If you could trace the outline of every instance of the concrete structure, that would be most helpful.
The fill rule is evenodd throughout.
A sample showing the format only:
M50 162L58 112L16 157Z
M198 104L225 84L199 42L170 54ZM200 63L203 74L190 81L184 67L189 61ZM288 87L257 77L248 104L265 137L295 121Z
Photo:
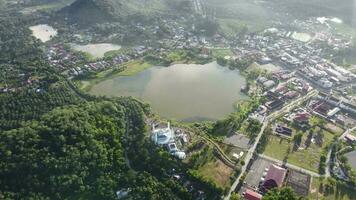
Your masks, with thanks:
M174 132L170 127L170 123L168 123L166 128L155 129L155 126L153 126L153 128L151 136L152 141L156 144L161 146L164 145L168 145L169 143L173 143L175 142L174 137Z
M262 199L262 195L256 192L249 189L248 188L244 194L244 199L249 200L260 200Z

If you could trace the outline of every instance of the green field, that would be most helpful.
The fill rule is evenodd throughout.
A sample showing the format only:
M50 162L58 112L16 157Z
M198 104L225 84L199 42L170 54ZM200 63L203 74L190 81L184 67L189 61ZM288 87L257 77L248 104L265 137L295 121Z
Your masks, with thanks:
M334 135L331 133L323 130L324 140L323 144L321 147L316 144L311 144L307 149L297 150L293 152L293 143L292 141L275 136L270 136L268 144L265 150L264 154L282 161L285 160L289 163L306 169L311 171L318 172L319 163L320 157L323 152L323 148L324 148L332 142ZM302 142L303 144L305 141L307 136L304 134Z
M320 189L321 184L325 184L326 180L321 180L317 178L312 178L312 181L309 195L308 197L313 200L354 200L356 196L356 191L346 187L339 184L335 186L333 190L327 193L326 192L322 192Z
M201 175L207 179L210 180L214 181L217 185L218 187L225 188L229 188L231 185L230 177L233 173L233 169L227 166L221 161L217 159L213 159L213 160L208 162L199 168L198 170Z
M136 61L131 61L125 64L124 63L125 70L119 73L118 74L118 75L123 76L131 76L143 71L147 69L152 66L152 65L146 62L139 60L134 60Z
M215 58L223 57L228 56L232 56L234 55L232 51L230 49L226 48L221 48L223 49L212 49L212 56Z
M100 82L116 76L132 76L147 69L152 66L152 65L146 62L139 60L134 60L127 63L125 63L123 67L126 68L122 71L114 71L110 69L97 73L94 78L74 81L76 82L77 87L84 91L89 91L92 87L94 85Z

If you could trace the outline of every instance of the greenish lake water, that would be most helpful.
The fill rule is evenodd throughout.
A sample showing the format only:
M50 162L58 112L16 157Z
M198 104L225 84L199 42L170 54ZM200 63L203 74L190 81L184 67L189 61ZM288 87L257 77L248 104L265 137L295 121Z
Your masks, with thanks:
M118 96L132 96L150 103L154 111L164 117L176 119L180 121L189 121L212 120L220 119L226 116L234 110L234 103L239 100L249 99L248 97L240 92L240 88L245 84L245 78L236 70L232 71L225 67L221 67L215 62L204 65L186 64L179 64L168 67L152 67L133 76L121 76L106 80L93 86L90 93L95 95Z

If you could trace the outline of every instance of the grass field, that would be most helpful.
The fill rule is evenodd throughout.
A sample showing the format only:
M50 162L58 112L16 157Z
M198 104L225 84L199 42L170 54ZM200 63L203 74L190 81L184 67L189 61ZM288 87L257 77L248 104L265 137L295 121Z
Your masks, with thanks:
M326 193L321 192L320 187L321 189L320 185L325 182L325 180L321 180L317 178L312 178L312 181L309 195L308 197L313 200L352 200L356 199L356 191L345 187L341 185L338 185L334 187L333 191L330 191L332 192L326 194Z
M334 135L331 133L323 130L324 140L323 144L321 147L316 144L312 144L306 149L299 149L295 151L292 150L294 145L292 141L275 136L270 136L268 144L265 150L264 154L282 161L285 160L289 163L306 169L311 171L318 172L319 163L320 157L324 150L324 148L332 142ZM304 143L307 137L305 133L303 137L302 143Z
M100 82L116 76L132 76L145 70L152 66L152 65L146 62L139 60L134 60L124 64L125 69L122 71L113 72L112 68L98 73L94 78L84 80L76 81L76 83L77 87L84 91L88 91L96 84Z
M118 75L123 76L131 76L143 71L147 69L152 66L152 65L146 62L139 60L134 60L136 61L131 61L125 64L124 63L125 70L119 73L118 74Z
M232 56L234 55L232 51L231 50L227 48L228 49L212 49L212 56L215 58L228 56Z
M233 172L233 169L225 165L222 161L215 159L213 159L213 160L200 167L198 170L201 175L206 178L214 181L217 185L218 186L222 188L226 188L230 187L231 183L230 178Z

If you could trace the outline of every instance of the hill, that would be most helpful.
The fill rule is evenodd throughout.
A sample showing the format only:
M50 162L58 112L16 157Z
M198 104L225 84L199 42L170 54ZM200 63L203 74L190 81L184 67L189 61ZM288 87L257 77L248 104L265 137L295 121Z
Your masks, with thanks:
M64 14L72 23L77 23L81 25L85 25L104 22L122 20L130 16L143 16L148 15L167 14L167 13L171 14L185 12L189 11L191 8L191 2L188 0L76 0L74 3L66 7L60 11L60 14Z

